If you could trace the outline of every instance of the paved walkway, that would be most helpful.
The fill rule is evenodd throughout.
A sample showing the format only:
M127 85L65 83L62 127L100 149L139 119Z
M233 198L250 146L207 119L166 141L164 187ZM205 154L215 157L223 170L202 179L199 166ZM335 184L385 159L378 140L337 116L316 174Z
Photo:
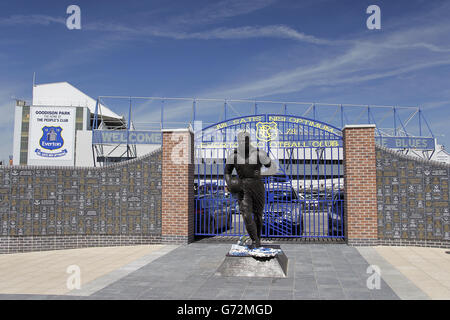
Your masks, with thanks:
M108 274L138 259L164 247L160 245L152 246L108 247L76 249L10 254L0 255L0 293L7 294L49 294L56 295L67 294L70 290L67 286L67 280L70 275L67 271L70 266L78 267L80 271L82 287L96 279Z
M193 243L186 246L166 246L162 245L106 248L96 248L0 255L0 299L208 299L344 299L449 299L448 289L450 269L448 264L450 256L440 249L405 247L350 247L344 244L282 244L281 247L289 258L287 278L220 277L216 272L231 244L213 243ZM66 284L69 275L66 271L69 265L79 265L81 273L81 289L69 291ZM377 265L381 271L380 288L369 289L368 285L376 274L368 273L368 265ZM420 277L420 272L427 274L428 278Z
M380 290L369 290L366 285L368 274L366 273L368 264L355 248L344 245L309 245L285 244L281 246L289 260L287 277L282 279L270 278L224 277L215 274L230 246L229 244L193 244L181 247L110 285L92 295L91 298L121 299L266 299L274 300L297 299L399 299L382 279Z
M446 249L417 247L386 247L375 247L374 250L384 258L387 262L393 266L432 299L450 299L450 254L447 254L450 250Z

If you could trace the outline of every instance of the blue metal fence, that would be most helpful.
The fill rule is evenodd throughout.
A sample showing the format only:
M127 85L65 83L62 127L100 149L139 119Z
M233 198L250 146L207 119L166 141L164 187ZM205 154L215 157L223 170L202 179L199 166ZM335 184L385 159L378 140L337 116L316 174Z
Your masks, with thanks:
M264 176L265 190L265 200L263 237L300 237L323 238L344 238L344 224L343 169L342 134L340 129L319 121L296 116L272 114L260 114L230 119L195 132L195 234L207 236L219 235L226 236L241 236L246 234L245 226L239 211L239 203L227 190L223 174L227 155L237 146L236 137L239 130L250 132L251 138L255 146L266 151L274 161L278 162L279 170L275 176Z

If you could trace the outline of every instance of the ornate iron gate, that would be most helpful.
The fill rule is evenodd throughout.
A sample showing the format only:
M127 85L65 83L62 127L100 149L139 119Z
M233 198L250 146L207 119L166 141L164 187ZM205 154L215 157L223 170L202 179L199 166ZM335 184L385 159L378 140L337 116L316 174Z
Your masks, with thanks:
M344 238L344 227L343 158L343 143L341 130L325 123L316 120L290 115L261 114L226 120L198 131L195 135L195 234L209 236L215 235L230 236L240 236L246 234L244 223L239 211L238 201L227 191L223 173L227 154L237 146L236 138L238 130L245 130L251 134L251 138L255 146L266 151L272 159L278 162L279 169L277 175L264 177L266 196L264 219L263 237L283 237Z

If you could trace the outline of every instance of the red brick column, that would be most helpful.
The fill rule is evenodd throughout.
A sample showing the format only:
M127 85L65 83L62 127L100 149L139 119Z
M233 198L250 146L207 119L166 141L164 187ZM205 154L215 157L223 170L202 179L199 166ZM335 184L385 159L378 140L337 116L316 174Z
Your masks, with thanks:
M375 141L375 125L368 125L355 125L345 126L343 131L344 143L345 211L345 227L347 243L350 245L377 245L377 209L376 186L376 164Z
M193 133L187 129L169 129L163 130L162 179L162 243L170 243L185 244L193 241L194 235L194 189L193 185L194 181Z

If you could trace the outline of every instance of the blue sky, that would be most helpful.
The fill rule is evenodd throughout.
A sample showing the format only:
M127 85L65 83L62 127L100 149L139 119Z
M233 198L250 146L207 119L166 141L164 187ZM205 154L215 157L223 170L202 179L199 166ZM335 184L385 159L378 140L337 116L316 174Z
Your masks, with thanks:
M12 155L13 97L31 100L33 71L37 74L37 83L68 81L93 97L100 95L118 95L247 99L411 106L420 106L440 143L450 147L449 119L450 113L450 3L446 1L361 1L293 0L151 1L12 1L0 2L0 109L3 116L0 120L1 131L0 160ZM376 3L381 9L381 30L367 30L366 25L366 7ZM68 30L66 26L66 7L76 3L81 9L81 30ZM142 102L136 105L135 117L159 121L159 105ZM167 120L190 119L191 107L179 104L168 107ZM215 121L221 116L218 104L199 104L198 113L209 121ZM126 114L128 105L111 101L111 108L118 113ZM326 121L331 113L325 110L321 117ZM248 113L245 106L234 106L243 113Z

